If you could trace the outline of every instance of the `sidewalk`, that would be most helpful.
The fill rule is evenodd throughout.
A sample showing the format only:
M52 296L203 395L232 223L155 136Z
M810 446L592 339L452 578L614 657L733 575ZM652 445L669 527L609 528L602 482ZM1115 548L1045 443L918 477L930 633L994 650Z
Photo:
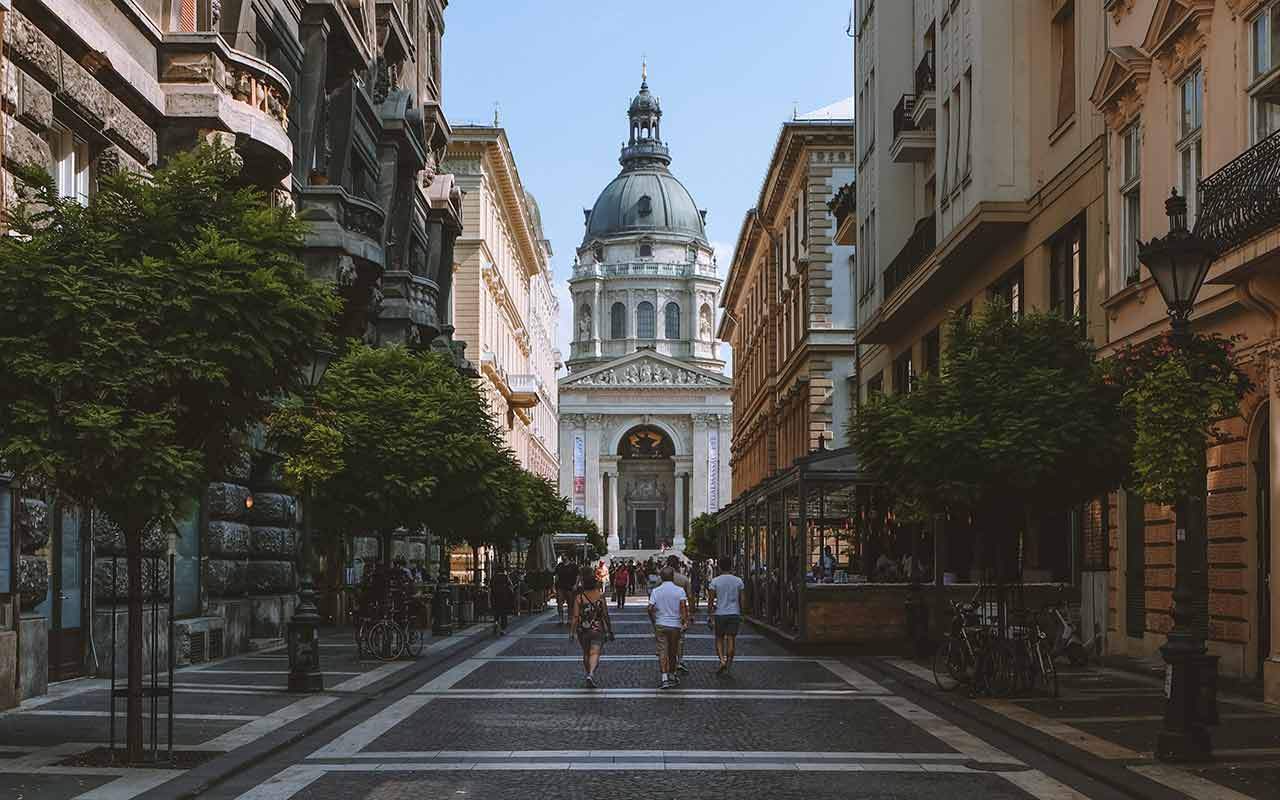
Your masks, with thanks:
M1165 799L1183 797L1199 800L1260 800L1280 795L1280 709L1237 694L1219 694L1220 724L1210 728L1216 760L1208 764L1175 766L1154 760L1153 751L1164 708L1163 679L1100 665L1076 669L1059 664L1061 697L1030 696L1001 699L969 698L964 688L948 694L935 685L930 661L883 658L874 660L889 675L930 694L951 707L998 728L1104 782L1136 796Z
M282 646L175 670L174 765L164 761L168 722L162 705L158 725L160 762L152 768L111 767L103 751L109 743L109 680L86 678L51 685L49 693L0 714L0 797L64 800L79 797L125 800L161 786L165 798L197 796L202 788L250 765L456 654L494 638L492 624L476 623L451 636L429 639L419 659L394 661L358 660L349 629L324 629L321 638L321 662L326 683L323 693L293 694L287 691L288 659ZM123 747L124 700L117 700L116 748ZM512 620L513 628L546 619L543 612ZM148 713L143 724L150 753L151 721Z

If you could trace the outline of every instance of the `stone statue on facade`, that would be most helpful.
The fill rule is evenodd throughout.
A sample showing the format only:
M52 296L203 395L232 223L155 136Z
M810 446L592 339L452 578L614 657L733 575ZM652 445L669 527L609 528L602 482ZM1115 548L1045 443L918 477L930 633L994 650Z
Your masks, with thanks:
M581 340L586 340L591 338L591 330L592 316L589 308L584 308L581 313L578 325L578 338Z

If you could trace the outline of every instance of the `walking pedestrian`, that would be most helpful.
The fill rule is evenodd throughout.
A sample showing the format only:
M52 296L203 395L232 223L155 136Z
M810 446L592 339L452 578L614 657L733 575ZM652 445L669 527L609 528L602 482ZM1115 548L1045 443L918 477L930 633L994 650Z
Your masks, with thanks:
M567 555L562 555L561 559L554 572L557 604L558 624L564 624L566 607L570 605L573 601L575 587L578 577L578 567L571 561Z
M624 610L628 588L630 581L630 573L627 565L623 562L615 571L613 576L614 598L618 610Z
M491 601L494 617L495 634L505 635L508 624L508 618L514 608L515 595L513 586L505 567L499 565L491 584Z
M732 573L732 560L726 556L719 560L720 574L708 583L708 613L714 620L715 650L720 662L717 674L724 674L731 668L735 654L735 646L741 619L741 596L744 586L742 579Z
M679 676L674 676L681 632L688 624L688 607L686 593L673 582L674 572L669 566L660 572L662 583L650 593L647 610L655 631L657 657L661 674L660 689L668 689L679 683Z
M659 571L653 559L651 557L646 564L646 594L651 595L653 590L660 584L660 576Z
M691 580L682 570L682 564L678 556L672 555L667 558L667 567L673 571L673 582L684 591L686 603L688 610L688 620L686 624L681 630L675 659L676 663L675 669L679 673L686 675L689 671L684 662L685 648L688 626L695 621L694 606L691 594Z
M584 584L575 595L572 603L570 639L576 638L581 648L586 684L593 689L596 685L594 675L598 665L604 642L613 640L614 636L603 586L595 576L584 574L583 578Z

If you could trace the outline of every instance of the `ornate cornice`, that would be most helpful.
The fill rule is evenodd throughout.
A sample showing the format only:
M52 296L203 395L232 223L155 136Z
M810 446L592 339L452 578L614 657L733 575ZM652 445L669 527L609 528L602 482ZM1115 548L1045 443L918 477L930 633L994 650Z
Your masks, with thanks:
M1150 54L1166 80L1177 79L1185 69L1197 60L1207 44L1215 0L1161 0L1158 4L1143 42L1142 49Z
M1129 45L1109 48L1089 99L1103 115L1108 129L1118 132L1128 125L1140 113L1145 99L1152 59L1139 49Z
M1119 24L1121 20L1131 12L1135 4L1135 0L1108 0L1108 4L1106 10L1110 12L1114 24Z

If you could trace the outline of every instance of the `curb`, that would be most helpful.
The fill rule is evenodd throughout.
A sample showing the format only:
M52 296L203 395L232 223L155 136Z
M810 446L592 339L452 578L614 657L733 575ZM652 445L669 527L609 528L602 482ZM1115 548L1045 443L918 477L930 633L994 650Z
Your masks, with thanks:
M137 796L134 800L191 800L199 797L232 776L252 768L334 723L341 718L413 681L439 665L490 642L494 637L482 633L470 637L469 641L429 659L424 659L399 675L392 675L358 692L342 696L337 700L255 741L217 757ZM526 617L534 620L548 609L530 614ZM493 623L473 623L485 627ZM309 696L300 694L299 699Z
M1139 800L1168 800L1176 796L1186 796L1168 787L1149 781L1124 767L1125 762L1116 762L1117 768L1107 767L1108 762L1083 752L1077 748L951 693L938 691L918 677L898 669L880 659L866 659L863 663L870 665L873 669L973 721L998 731L1044 756L1061 763L1117 791Z

